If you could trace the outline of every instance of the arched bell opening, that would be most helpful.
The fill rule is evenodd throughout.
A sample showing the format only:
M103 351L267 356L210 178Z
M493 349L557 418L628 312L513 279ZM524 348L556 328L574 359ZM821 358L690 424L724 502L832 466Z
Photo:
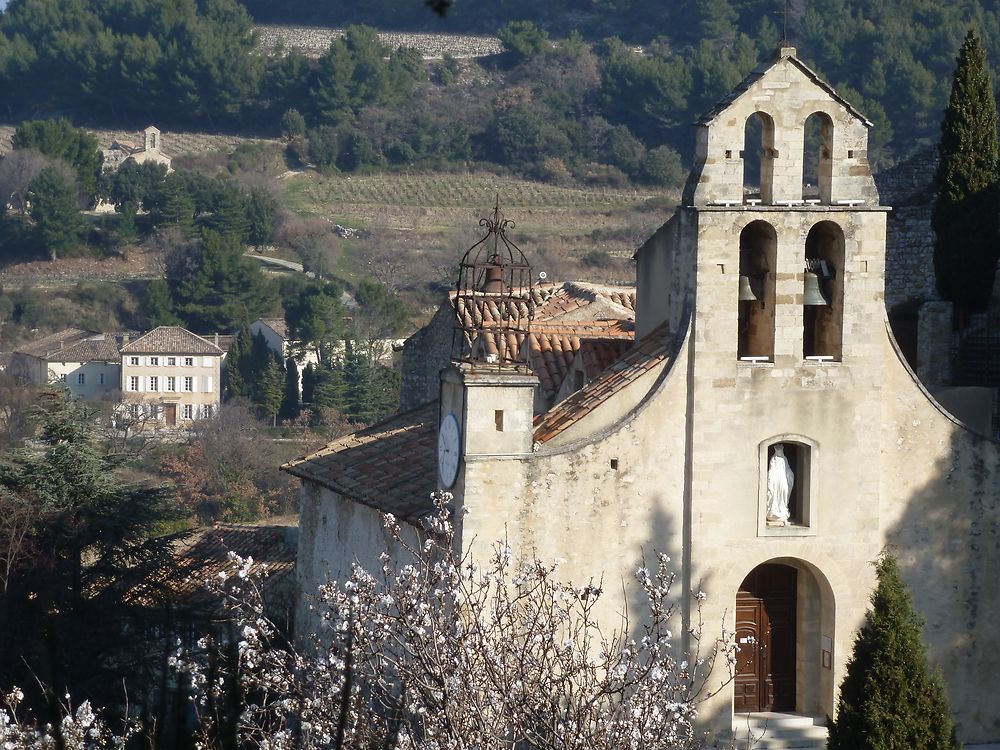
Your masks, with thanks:
M773 361L775 321L775 276L777 236L774 228L766 222L758 220L750 223L740 232L739 245L738 332L737 354L740 360L751 361Z
M797 558L774 558L750 570L740 585L736 595L736 669L733 710L736 715L769 711L801 713L816 716L833 715L835 608L833 591L825 575L815 566Z
M824 112L815 112L808 117L804 123L803 144L803 186L802 197L806 200L818 200L820 204L829 205L832 201L832 170L833 138L834 126L832 118Z
M803 290L803 356L807 359L822 361L841 361L842 357L845 259L845 240L843 231L839 225L830 221L821 221L811 228L806 239Z
M743 168L744 200L758 200L765 204L773 203L773 164L776 153L774 146L774 123L772 118L764 112L755 112L746 119L744 130L744 147L741 153Z

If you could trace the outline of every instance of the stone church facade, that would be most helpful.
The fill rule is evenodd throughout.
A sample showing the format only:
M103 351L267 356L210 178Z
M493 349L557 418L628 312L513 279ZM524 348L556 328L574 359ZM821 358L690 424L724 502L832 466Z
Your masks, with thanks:
M676 214L637 251L635 344L598 376L543 413L536 413L536 377L527 369L472 355L443 371L438 399L285 465L303 484L298 576L304 597L325 579L342 577L354 561L371 566L388 546L379 517L384 509L414 523L427 510L429 491L445 486L456 496L463 542L475 554L505 535L514 549L564 561L561 574L578 581L603 573L610 617L632 597L631 574L644 552L665 551L674 560L683 590L708 592L702 611L706 631L734 630L740 644L736 680L705 706L702 715L723 736L743 713L771 710L825 717L835 711L836 692L874 584L873 561L884 548L893 551L926 622L925 639L948 684L959 735L964 742L1000 741L1000 631L1000 591L993 571L1000 570L1000 445L960 424L931 397L904 361L887 324L884 304L887 206L882 206L866 158L869 122L795 57L795 49L783 48L697 125L697 161ZM761 135L759 194L744 191L746 121L757 117ZM818 186L803 194L804 124L812 116L819 122ZM459 455L454 477L439 475L439 425L453 421ZM697 618L692 597L683 596L685 631ZM313 627L303 604L299 628Z

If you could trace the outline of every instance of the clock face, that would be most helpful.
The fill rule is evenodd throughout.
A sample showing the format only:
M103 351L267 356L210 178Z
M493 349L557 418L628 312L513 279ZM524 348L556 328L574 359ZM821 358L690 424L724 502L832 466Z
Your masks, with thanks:
M461 450L459 425L454 413L450 412L441 420L438 439L438 462L439 476L443 487L449 489L454 485L458 472Z

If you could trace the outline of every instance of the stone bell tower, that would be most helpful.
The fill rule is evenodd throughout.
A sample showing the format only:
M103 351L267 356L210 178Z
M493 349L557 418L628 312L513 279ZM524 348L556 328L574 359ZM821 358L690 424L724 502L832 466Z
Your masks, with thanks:
M872 582L869 564L881 547L878 525L885 319L883 296L886 211L881 205L867 161L868 121L785 47L748 77L728 98L698 123L695 166L675 216L636 253L640 283L637 328L640 339L666 320L679 327L684 309L692 312L688 355L687 474L685 479L684 572L690 586L709 579L725 595L711 607L705 621L726 613L742 641L732 703L733 714L771 710L833 715L835 690ZM777 503L770 482L792 487Z
M491 215L479 222L487 234L463 256L454 300L455 316L450 367L441 373L438 486L451 492L467 514L462 523L484 531L483 539L496 540L502 537L505 502L523 487L524 466L532 454L532 426L534 397L538 379L528 368L525 345L534 314L532 269L523 253L506 234L514 223L505 218L497 205ZM484 526L498 529L499 536L485 532Z

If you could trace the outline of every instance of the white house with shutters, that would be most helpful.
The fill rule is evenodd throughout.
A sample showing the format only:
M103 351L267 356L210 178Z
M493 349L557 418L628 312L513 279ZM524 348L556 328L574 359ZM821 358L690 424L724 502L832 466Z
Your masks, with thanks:
M121 360L121 385L123 401L132 418L153 417L169 428L188 426L193 420L214 416L218 411L221 399L220 383L223 349L208 340L177 326L162 326L123 344L120 350Z

